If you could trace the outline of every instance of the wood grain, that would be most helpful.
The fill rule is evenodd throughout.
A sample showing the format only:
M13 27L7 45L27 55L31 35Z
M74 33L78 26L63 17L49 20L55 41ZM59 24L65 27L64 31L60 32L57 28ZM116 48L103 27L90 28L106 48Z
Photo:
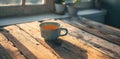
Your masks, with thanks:
M75 20L67 21L70 19L67 18L63 20L66 20L64 21L78 28L90 33L104 39L113 43L116 44L120 45L119 41L120 43L120 30L116 28L106 25L96 22L89 20L88 20L85 18L73 19Z
M46 42L44 41L44 38L41 37L41 35L40 35L40 27L39 27L40 22L32 22L33 23L19 24L17 26L24 30L25 32L29 33L32 36L37 39L36 39L38 42L42 43L44 47L45 46L47 49L51 50L51 52L52 52L57 55L59 58L61 58L61 59L85 59L87 56L84 56L86 54L86 52L82 52L78 54L78 53L75 53L76 50L75 49L72 51L69 50L69 49L66 50L64 47L61 46L61 44L63 44L63 42L62 43L58 43L58 44L53 44L53 42L51 43L51 42ZM40 40L39 38L42 38L43 41ZM77 49L77 50L80 50L80 48ZM31 30L31 29L33 29ZM32 25L31 24L32 24ZM65 43L65 42L64 42ZM60 44L60 45L59 45ZM72 48L71 48L72 49ZM75 51L74 50L75 50Z
M9 39L9 40L13 42L20 51L24 54L26 58L31 59L57 59L57 58L54 54L50 52L51 51L47 49L38 42L32 37L28 34L16 26L14 25L9 26L4 28L4 29L10 32L6 32L4 33Z
M8 39L3 34L0 33L0 45L4 50L3 51L0 51L0 54L2 54L2 56L0 57L0 59L2 58L2 59L25 59L25 58L16 47L13 46L13 44L10 41L8 41ZM6 55L8 55L7 57ZM2 58L3 56L4 58ZM8 57L8 56L10 56ZM1 50L1 49L0 49ZM6 52L5 52L6 51Z
M88 53L90 58L97 59L97 57L99 57L100 59L102 59L101 57L99 57L100 55L103 56L104 55L105 56L106 53L106 57L108 55L111 56L115 58L116 56L111 53L107 52L104 49L102 49L102 47L100 48L96 46L103 46L104 47L104 44L103 45L101 45L101 42L104 42L105 41L105 43L111 44L112 43L106 42L105 40L101 39L98 38L98 37L95 36L88 33L73 26L70 25L69 24L62 22L61 21L57 20L59 23L63 25L63 27L67 28L69 30L69 34L70 36L64 36L68 38L70 38L70 39L66 39L68 42L71 41L74 44L78 46L81 43L82 44L83 43L83 45L78 47L83 47L83 49L87 50L89 53ZM79 42L79 44L76 44L70 40L72 37L74 38L74 41L78 41ZM98 54L94 54L94 52L99 54L99 56L94 57L94 58L93 57L90 57L91 56L94 54L94 56ZM85 48L88 45L88 48ZM91 47L91 49L89 49L89 47ZM119 46L116 47L120 48ZM93 44L93 43L96 43L96 44ZM100 53L100 52L103 52L103 53ZM93 50L91 51L91 49ZM98 51L100 51L99 53ZM91 53L92 55L90 55ZM64 40L64 37L63 37ZM105 53L105 54L102 54ZM71 38L70 37L71 36ZM84 45L84 44L86 44ZM87 45L85 46L85 45ZM94 50L94 49L96 49ZM103 59L105 59L103 58ZM64 24L64 25L63 24ZM69 40L69 41L68 40ZM103 40L103 41L102 41ZM110 47L109 47L110 48ZM92 48L93 48L93 49ZM119 50L119 49L118 49ZM93 54L92 54L93 53ZM109 58L108 59L109 59Z
M29 59L119 59L120 57L120 46L116 44L112 43L106 40L108 39L108 38L112 40L115 39L114 43L115 42L119 39L119 31L118 29L111 29L113 30L117 30L115 31L115 35L113 32L110 32L112 30L106 30L106 28L102 26L105 30L106 32L102 31L104 30L97 27L101 27L101 25L94 26L96 23L93 22L92 25L88 20L88 25L83 19L82 23L80 20L79 22L75 21L69 21L68 19L64 20L56 20L52 19L52 20L49 19L41 22L56 22L61 24L61 27L66 28L67 28L69 32L66 36L62 36L57 39L57 40L52 42L48 41L45 41L44 38L41 37L41 33L39 25L40 25L41 21L40 22L37 21L33 22L25 23L21 24L17 24L4 27L1 32L3 34L0 34L0 43L2 42L3 47L5 47L7 49L11 50L11 52L7 51L9 53L5 53L8 54L7 57L12 56L12 57L18 55L15 59L17 59L19 57L20 59L24 58ZM9 41L5 41L3 40L9 39ZM106 26L109 28L111 28L112 27ZM117 35L116 32L117 32L118 32ZM12 42L13 44L10 43ZM111 49L114 48L116 49ZM10 53L13 52L15 53ZM1 39L2 37L2 41ZM70 24L67 24L68 23ZM96 34L98 35L95 35ZM111 35L108 35L109 34ZM14 51L15 50L17 51ZM21 55L22 54L24 55Z

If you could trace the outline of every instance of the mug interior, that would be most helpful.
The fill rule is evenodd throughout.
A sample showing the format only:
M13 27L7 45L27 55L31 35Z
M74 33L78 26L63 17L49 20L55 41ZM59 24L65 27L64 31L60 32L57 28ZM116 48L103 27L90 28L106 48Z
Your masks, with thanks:
M49 25L47 26L52 25L53 25L57 27L58 29L60 26L60 24L55 22L43 22L45 23L41 23L40 26L43 30L43 27Z

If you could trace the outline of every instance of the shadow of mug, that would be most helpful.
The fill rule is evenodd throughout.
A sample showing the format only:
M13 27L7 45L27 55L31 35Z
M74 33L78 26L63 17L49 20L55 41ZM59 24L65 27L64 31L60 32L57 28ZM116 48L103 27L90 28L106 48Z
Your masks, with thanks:
M41 35L44 39L48 41L52 41L57 40L59 36L63 36L67 35L68 31L66 28L61 28L59 23L55 22L44 22L40 24ZM63 31L65 31L62 35L61 32Z

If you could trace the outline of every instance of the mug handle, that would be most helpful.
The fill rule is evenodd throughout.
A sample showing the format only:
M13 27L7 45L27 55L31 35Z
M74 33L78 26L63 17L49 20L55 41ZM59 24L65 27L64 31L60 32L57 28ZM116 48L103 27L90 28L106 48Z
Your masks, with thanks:
M60 28L60 32L61 33L61 31L65 31L65 33L64 34L60 34L61 35L59 36L64 36L68 34L68 30L65 28Z

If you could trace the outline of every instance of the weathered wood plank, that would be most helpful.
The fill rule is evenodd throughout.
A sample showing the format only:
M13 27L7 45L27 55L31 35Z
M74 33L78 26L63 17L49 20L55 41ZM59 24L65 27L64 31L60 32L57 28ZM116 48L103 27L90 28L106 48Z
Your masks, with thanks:
M63 42L60 42L60 46L57 42L57 44L52 42L45 42L43 38L40 35L40 28L39 26L40 22L34 22L30 23L20 24L9 26L4 28L6 31L3 32L6 37L15 44L15 46L27 57L25 58L32 59L63 59L61 58L66 59L81 59L79 58L84 59L113 59L110 57L116 58L114 59L119 59L120 57L119 52L120 54L120 46L114 44L107 41L103 39L88 33L84 31L70 25L65 23L58 20L57 21L53 20L51 20L49 21L54 21L59 23L63 25L62 26L68 29L69 30L69 34L66 36L62 37L61 36L59 40ZM91 27L87 25L78 24L83 26L87 27L85 26ZM94 31L97 31L95 27ZM104 52L106 54L103 54ZM114 49L111 48L116 48ZM101 34L100 32L99 34ZM116 35L115 33L114 35ZM118 34L117 36L119 36ZM103 53L101 53L102 51Z
M4 28L7 32L4 31L3 34L4 32L4 36L5 34L7 38L14 43L17 48L24 54L26 58L31 59L58 59L58 57L52 53L51 53L49 49L47 49L38 42L32 37L28 34L16 26L15 25L11 25L11 26L4 27Z
M48 45L46 43L42 37L41 37L39 24L41 23L38 22L30 22L32 23L19 24L15 25L17 26L30 35L32 35L30 36L34 38L38 41L48 49L58 57L60 58L60 56Z
M86 56L88 59L112 59L106 55L98 51L96 49L93 49L93 47L90 47L91 46L85 45L85 43L87 44L90 44L88 42L86 42L83 44L84 43L79 41L78 39L83 38L83 36L80 37L80 33L76 32L76 31L79 30L80 32L85 32L73 27L74 27L67 24L67 25L64 23L60 21L55 21L55 22L58 22L63 25L64 28L65 27L65 28L70 28L68 29L69 30L69 35L63 37L61 37L61 39L63 42L65 42L65 43L62 43L62 47L58 49L61 49L62 51L65 51L61 49L61 48L63 48L69 50L69 51L73 51L74 53L76 53L76 54L80 54L80 51L81 51L81 46L82 46L82 49L85 49L87 51L87 56ZM35 23L33 22L33 23L26 23L26 25L25 24L21 24L17 26L21 27L24 30L30 34L31 34L32 36L37 37L38 34L36 33L41 30L39 30L39 25L40 23L37 22L37 23ZM25 26L29 26L29 28L32 28L32 31L30 30L29 32L28 29L27 30L25 29L26 27L23 27L23 25ZM75 46L75 49L73 49L74 47L73 45L77 45ZM80 44L75 44L76 42ZM77 48L79 48L79 49L76 49L76 46L77 46ZM37 32L35 32L36 30L38 30ZM30 33L34 31L34 33ZM90 40L88 38L85 39ZM75 40L75 42L71 42ZM77 33L77 34L74 34L74 33ZM54 21L53 19L52 21ZM73 35L71 36L71 34ZM77 37L76 39L75 37ZM69 39L71 39L70 41ZM31 25L31 24L33 24ZM66 38L66 37L68 37ZM68 42L66 43L66 42ZM50 20L51 21L51 20ZM77 29L77 30L76 29ZM83 33L82 33L83 34ZM79 35L79 36L78 35ZM39 37L38 37L39 38ZM69 44L68 43L69 43ZM85 46L85 47L84 46ZM95 54L96 53L96 54Z
M85 19L86 18L82 18L78 20L75 19L71 21L67 21L68 20L70 19L63 19L66 20L68 23L78 28L90 33L102 38L116 44L120 45L119 41L120 43L120 30L116 28L115 28L102 24L89 20Z
M4 47L0 45L0 58L3 59L12 59L12 58L8 52L3 48Z
M40 27L39 27L40 22L32 22L33 23L19 24L17 26L24 30L25 32L29 33L30 35L37 39L37 41L38 41L43 44L43 46L44 46L53 52L53 53L55 53L57 56L59 56L60 58L63 58L63 59L86 59L87 56L86 56L86 52L80 52L81 49L79 48L74 49L74 51L70 51L69 49L66 50L64 47L60 46L61 44L63 44L63 42L58 44L56 43L56 44L52 44L53 42L51 43L51 42L45 42L44 39L41 36L39 32L40 32ZM42 38L43 41L40 40L39 38ZM73 50L73 48L69 48ZM79 53L75 53L75 52L79 52ZM33 29L31 30L31 29ZM46 43L48 43L46 44ZM51 48L51 47L53 47ZM76 49L78 49L76 50ZM60 44L60 45L59 45ZM78 50L78 51L77 50Z
M58 20L59 23L61 23L63 25L63 27L66 27L69 31L71 36L71 35L77 38L77 39L80 39L80 41L84 41L87 44L91 45L92 47L112 57L117 58L119 59L120 58L120 54L119 53L120 53L120 46L114 44L103 39L100 38L88 33L82 30L79 29L68 24L66 24ZM115 48L115 49L112 49L112 48ZM64 24L64 25L63 24ZM78 40L79 41L79 40Z
M87 52L87 56L86 59L112 59L112 58L102 53L101 53L95 49L85 44L87 43L84 43L84 45L83 42L80 42L77 38L69 36L65 36L60 38L66 41L70 41L68 42L70 43L85 50ZM65 44L61 45L64 47L66 47L66 45L72 46L68 44L63 45ZM67 46L68 48L67 49L71 48ZM80 43L81 43L82 43L81 45Z
M22 54L20 54L20 51L16 47L13 46L13 44L10 41L8 41L8 39L4 35L0 33L0 45L2 47L5 49L5 51L0 51L0 54L3 54L4 55L4 58L0 57L0 59L25 59L25 57ZM10 57L7 57L5 55L8 55L9 54ZM7 51L5 52L5 51ZM6 54L5 53L6 53ZM4 54L5 54L5 55Z
M89 20L85 18L82 18L81 22L85 24L83 25L86 25L93 28L98 29L98 30L106 33L107 34L112 34L117 36L120 37L120 33L119 35L120 31L120 29L115 28L107 25L96 22Z

